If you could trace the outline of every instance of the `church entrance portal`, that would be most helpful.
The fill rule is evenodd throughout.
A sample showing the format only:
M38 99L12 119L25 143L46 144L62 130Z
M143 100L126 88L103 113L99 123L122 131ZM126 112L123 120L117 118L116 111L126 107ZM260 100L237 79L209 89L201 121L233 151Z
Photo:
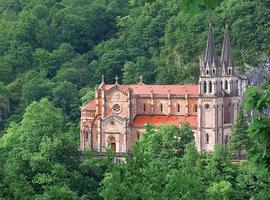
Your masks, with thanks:
M115 137L111 136L108 138L108 145L111 149L112 151L116 152L116 141Z

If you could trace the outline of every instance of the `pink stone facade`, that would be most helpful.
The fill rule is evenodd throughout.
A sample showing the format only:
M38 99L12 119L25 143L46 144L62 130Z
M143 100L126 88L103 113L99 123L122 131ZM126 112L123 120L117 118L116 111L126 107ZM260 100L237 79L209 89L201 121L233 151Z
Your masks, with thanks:
M105 152L107 147L112 145L116 152L124 153L131 149L133 144L137 141L144 130L145 125L148 121L147 117L156 116L152 122L154 124L162 124L162 118L169 124L181 125L179 124L184 121L189 122L193 129L197 129L197 115L197 109L199 86L197 85L170 85L166 86L162 85L146 85L142 84L134 85L118 85L120 84L108 85L103 82L96 91L96 99L85 105L81 110L81 148L90 148L100 152ZM178 93L174 94L166 91L164 87L173 87L177 90L186 92L184 94ZM175 118L163 118L167 116L178 116ZM150 88L151 93L147 94Z
M145 129L145 125L148 123L159 125L163 124L180 126L185 121L189 123L194 132L195 139L198 150L204 152L211 152L216 144L226 145L229 137L231 127L236 118L239 103L238 86L238 79L235 73L231 53L227 27L225 30L224 40L221 58L218 59L215 52L212 27L210 25L205 57L200 63L200 77L198 85L148 85L141 83L134 85L122 85L118 84L118 77L114 85L105 84L103 80L96 92L95 99L81 108L81 120L80 145L82 149L89 148L99 152L106 152L106 148L108 147L119 153L124 153L130 150L135 142L139 140Z

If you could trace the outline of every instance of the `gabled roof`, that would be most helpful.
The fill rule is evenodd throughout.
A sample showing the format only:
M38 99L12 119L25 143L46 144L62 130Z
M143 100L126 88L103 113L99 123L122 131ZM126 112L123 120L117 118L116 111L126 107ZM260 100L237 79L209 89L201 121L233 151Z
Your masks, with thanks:
M125 87L120 87L120 85L118 84L113 84L115 85L111 85L111 88L110 86L107 90L106 88L106 93L110 93L112 91L116 89L117 90L118 89L119 90L126 95L128 95L128 90L125 89Z
M88 103L81 108L83 109L90 110L94 110L92 111L96 110L96 100L95 99L93 100L89 103Z
M129 91L127 90L131 89L133 90L133 94L170 94L181 95L185 94L198 95L199 93L199 85L149 85L141 84L137 84L135 85L118 85L118 87L122 90ZM105 85L102 87L106 90L110 90L115 85Z
M145 124L162 125L162 124L167 125L177 125L177 126L181 125L182 122L188 122L191 127L197 127L197 116L171 116L153 115L137 115L134 120L132 124L133 126L137 126L141 127L145 126Z
M116 121L120 124L124 125L126 123L126 119L121 117L122 116L117 115L113 115L115 114L108 116L107 118L103 119L102 123L107 123L105 122L109 120L110 122L111 120Z

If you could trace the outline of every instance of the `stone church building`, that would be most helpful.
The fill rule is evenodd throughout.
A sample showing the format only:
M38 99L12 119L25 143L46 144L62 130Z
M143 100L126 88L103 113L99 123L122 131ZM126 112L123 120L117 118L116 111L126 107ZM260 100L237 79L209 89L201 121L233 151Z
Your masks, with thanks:
M218 57L215 50L213 29L210 24L204 59L200 61L200 73L199 84L195 85L148 85L143 83L142 77L140 77L140 83L132 85L120 85L117 77L114 85L104 83L104 77L101 84L95 93L95 99L81 108L81 120L80 145L82 149L86 148L90 148L99 152L106 152L106 146L111 147L115 152L122 153L129 151L137 140L139 140L145 129L147 123L155 125L181 125L182 122L188 122L194 132L195 139L198 150L202 152L209 152L213 151L215 144L220 144L225 145L228 139L229 133L236 116L240 98L238 92L239 81L236 75L231 50L228 27L225 28L224 38L221 57Z

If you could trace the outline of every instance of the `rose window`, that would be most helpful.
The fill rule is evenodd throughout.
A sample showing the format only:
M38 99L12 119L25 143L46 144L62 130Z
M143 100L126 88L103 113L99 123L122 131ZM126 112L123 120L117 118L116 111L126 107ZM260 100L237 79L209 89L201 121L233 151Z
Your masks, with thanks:
M210 107L210 105L209 104L205 104L204 106L207 111Z
M120 105L118 104L113 105L113 109L112 107L113 113L120 113L121 109Z

